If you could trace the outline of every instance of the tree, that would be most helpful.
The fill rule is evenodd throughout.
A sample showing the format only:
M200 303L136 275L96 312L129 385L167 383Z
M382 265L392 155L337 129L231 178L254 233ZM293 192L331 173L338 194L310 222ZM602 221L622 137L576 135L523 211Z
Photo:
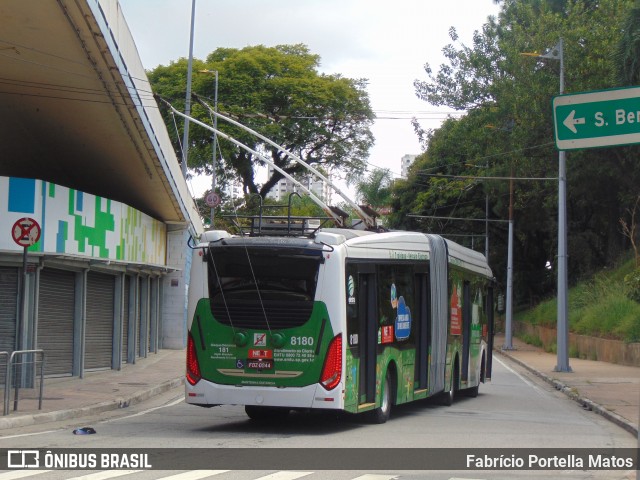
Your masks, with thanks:
M420 168L435 173L508 176L512 166L517 177L557 178L557 152L554 146L551 98L558 93L559 62L522 57L523 52L545 52L564 38L565 93L609 88L615 84L616 61L611 53L620 40L620 26L631 10L635 0L502 0L499 16L488 20L474 35L471 46L460 44L454 28L450 32L452 43L442 49L447 61L436 71L426 64L426 78L415 81L416 94L429 103L467 111L466 117L448 120L437 132L427 132L425 154L410 178L394 188L394 206L401 212L424 212L436 216L451 216L452 203L459 217L464 204L471 210L464 213L474 217L480 212L482 193L489 193L491 217L507 219L508 184L497 182L478 188L460 180L420 176ZM638 146L570 152L568 159L569 272L572 280L614 261L624 245L616 220L636 194L640 179L640 166L637 162ZM517 182L515 197L516 240L514 253L517 291L531 301L554 290L547 264L554 265L557 245L557 182ZM506 238L502 226L492 226L491 262L498 277L502 276ZM445 232L475 231L471 222L465 227L449 222L438 226ZM414 222L394 216L393 221L406 224Z
M205 61L193 60L193 72L205 70L218 72L219 110L269 138L314 166L322 166L328 171L340 172L350 178L359 176L364 172L369 150L374 141L370 129L374 116L369 103L365 80L344 78L340 75L325 75L318 72L320 58L310 53L305 45L281 45L276 47L254 46L241 49L220 48L211 53ZM218 162L217 174L222 184L231 179L237 179L242 183L245 194L258 193L263 197L283 176L276 171L261 186L255 179L255 167L263 163L254 155L221 139L222 160ZM170 100L178 110L183 109L187 63L186 59L180 59L167 66L158 66L148 74L154 92ZM264 155L291 175L302 172L303 168L275 148L238 128L224 122L218 122L219 129ZM189 168L195 174L211 174L211 133L202 128L190 127ZM214 79L212 75L194 73L192 91L211 100L214 90ZM176 122L165 112L165 119L179 157L183 122ZM212 123L209 111L194 103L191 115L205 122Z
M630 220L628 221L624 218L620 218L619 220L623 235L629 239L634 252L635 266L640 269L640 246L638 243L638 221L636 214L640 213L640 195L638 195L633 207L627 210Z
M631 86L640 84L640 0L636 0L635 4L630 10L622 26L622 34L617 46L614 56L617 69L616 75L616 79L619 85L624 86Z
M386 169L375 169L367 178L362 181L357 183L356 188L358 199L363 203L373 208L374 210L389 206L391 202L391 190L392 176L390 170Z

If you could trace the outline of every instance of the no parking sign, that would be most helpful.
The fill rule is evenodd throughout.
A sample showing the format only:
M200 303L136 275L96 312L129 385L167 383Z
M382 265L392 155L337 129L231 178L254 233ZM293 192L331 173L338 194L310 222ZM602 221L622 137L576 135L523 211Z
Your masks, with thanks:
M26 248L37 243L41 235L41 229L37 221L31 218L26 217L20 219L14 223L11 232L13 240L19 245Z

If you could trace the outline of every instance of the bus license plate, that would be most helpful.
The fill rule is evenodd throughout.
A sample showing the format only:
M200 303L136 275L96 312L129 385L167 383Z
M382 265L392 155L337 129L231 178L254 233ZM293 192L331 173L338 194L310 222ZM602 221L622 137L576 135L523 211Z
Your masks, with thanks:
M251 359L247 359L247 368L251 369L262 370L273 369L273 360L269 359L261 359L257 360Z

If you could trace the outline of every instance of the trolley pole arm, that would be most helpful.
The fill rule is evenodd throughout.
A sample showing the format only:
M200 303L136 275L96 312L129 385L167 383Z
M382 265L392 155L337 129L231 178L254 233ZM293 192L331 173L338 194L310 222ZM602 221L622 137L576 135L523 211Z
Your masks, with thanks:
M174 108L170 103L160 97L156 97L167 105L171 109L173 113L187 119L191 122L196 124L218 135L259 158L267 164L271 166L298 187L308 194L311 199L329 216L330 216L339 227L345 227L345 219L337 214L327 205L305 186L265 156L254 150L230 136L192 117L188 116Z
M364 211L360 206L355 203L331 181L319 171L285 148L259 133L248 127L228 117L217 112L197 95L193 94L194 98L202 105L210 111L215 117L219 118L239 127L266 142L280 151L296 162L304 167L326 183L352 207L368 228L376 228L376 222L375 218Z

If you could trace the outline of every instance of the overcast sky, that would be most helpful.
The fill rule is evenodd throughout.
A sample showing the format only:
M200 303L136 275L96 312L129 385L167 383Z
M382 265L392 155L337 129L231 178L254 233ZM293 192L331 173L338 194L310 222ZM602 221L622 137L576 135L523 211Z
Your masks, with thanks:
M403 155L420 153L420 147L410 122L412 116L418 117L424 128L436 128L445 114L415 96L414 79L427 79L423 65L428 62L435 70L443 61L442 48L450 42L448 31L453 26L465 44L470 45L473 32L480 29L490 15L496 15L499 9L493 0L397 0L393 1L371 0L196 0L196 18L194 42L194 58L203 59L218 47L240 48L253 45L307 44L311 52L321 57L321 72L330 74L338 73L351 78L365 78L369 80L368 91L373 109L378 117L373 128L376 143L367 161L373 166L391 169L395 177L400 175L400 160ZM181 57L188 57L192 0L119 0L145 68L152 69L161 64L165 65Z

